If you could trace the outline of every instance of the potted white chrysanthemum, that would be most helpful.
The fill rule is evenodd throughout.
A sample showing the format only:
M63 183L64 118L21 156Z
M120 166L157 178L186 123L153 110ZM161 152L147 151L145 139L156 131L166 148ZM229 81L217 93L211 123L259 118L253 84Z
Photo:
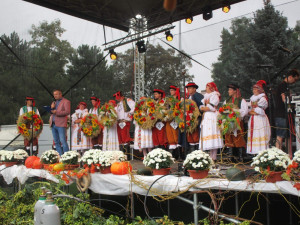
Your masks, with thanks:
M14 158L18 161L16 162L24 163L26 158L28 157L28 153L24 150L23 149L19 149L12 152L14 153Z
M99 160L95 157L93 156L101 154L102 151L98 149L91 149L87 151L86 151L82 157L80 158L80 162L82 163L84 168L89 167L91 173L96 172L99 168L100 167Z
M17 164L17 159L16 159L13 151L1 150L0 153L0 160L2 163L3 164L7 167L9 167Z
M277 181L281 181L282 179L281 175L282 175L284 171L288 168L288 166L291 162L290 158L289 158L288 154L287 154L281 150L275 147L272 147L272 148L265 150L261 152L256 156L253 159L251 166L254 166L254 169L259 172L266 175L266 181L269 182L275 183Z
M201 179L207 177L208 173L210 169L213 164L213 161L209 155L210 154L208 154L201 150L196 150L187 155L183 165L188 171L190 175L193 179Z
M41 156L40 159L43 164L44 169L49 169L49 166L52 164L58 163L59 161L59 157L60 159L59 153L55 150L49 150L45 151Z
M111 165L115 162L121 162L126 161L126 155L121 151L103 151L99 153L98 153L93 156L94 160L95 163L100 164L100 172L104 174L111 173Z
M145 158L144 157L143 163L146 167L150 167L152 169L153 173L153 175L165 175L170 173L170 165L174 163L174 159L172 156L172 154L167 151L160 148L156 148L149 152Z
M79 167L80 154L76 151L70 151L66 152L62 155L60 160L64 165L65 170L72 170Z

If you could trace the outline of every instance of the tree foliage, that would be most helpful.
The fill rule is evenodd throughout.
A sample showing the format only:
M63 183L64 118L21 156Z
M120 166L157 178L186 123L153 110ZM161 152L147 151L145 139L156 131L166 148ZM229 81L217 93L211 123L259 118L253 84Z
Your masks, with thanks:
M279 46L283 46L296 52L300 50L300 45L298 39L299 30L288 28L287 18L285 17L270 4L266 4L264 8L256 12L253 19L244 18L240 18L233 21L229 30L223 29L221 36L222 38L221 45L222 47L218 62L213 64L213 73L212 78L216 83L222 95L227 95L227 85L233 82L239 84L244 97L250 97L252 93L251 86L257 81L261 79L268 81L266 82L277 83L286 71L277 78L273 80L273 78L278 71L285 66L292 56L277 49ZM269 69L256 68L260 64L267 65L274 65ZM299 62L292 67L299 67Z

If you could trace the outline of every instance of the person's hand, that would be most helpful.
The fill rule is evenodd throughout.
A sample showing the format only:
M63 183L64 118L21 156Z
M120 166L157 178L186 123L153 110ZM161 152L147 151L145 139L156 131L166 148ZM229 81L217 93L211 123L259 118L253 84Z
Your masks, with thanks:
M209 111L210 111L209 107L201 107L201 109L200 110L204 112Z
M79 119L75 120L74 124L75 123L79 124L81 121L81 119Z
M52 115L53 114L56 114L56 110L51 110Z
M51 108L55 108L56 102L52 102L51 107Z

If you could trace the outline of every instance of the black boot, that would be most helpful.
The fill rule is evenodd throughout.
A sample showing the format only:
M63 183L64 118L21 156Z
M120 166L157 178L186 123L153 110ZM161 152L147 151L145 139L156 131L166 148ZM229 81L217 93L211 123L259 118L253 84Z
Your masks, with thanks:
M243 163L244 162L244 158L245 154L243 147L239 147L241 148L238 148L238 158L239 162Z
M181 147L177 150L179 150L179 157L178 161L184 161L185 159L185 154L184 149L185 148Z
M172 155L174 159L175 157L175 160L178 160L179 156L179 148L176 148L172 150Z
M196 150L196 145L190 145L188 149L187 154L188 154Z

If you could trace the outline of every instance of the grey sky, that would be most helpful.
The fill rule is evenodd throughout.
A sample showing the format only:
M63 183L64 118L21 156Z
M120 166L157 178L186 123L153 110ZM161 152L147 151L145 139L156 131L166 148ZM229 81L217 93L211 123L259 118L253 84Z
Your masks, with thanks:
M95 23L87 21L61 13L29 3L19 0L0 0L1 4L0 13L0 35L4 34L8 35L15 30L19 34L21 38L28 40L30 39L28 32L32 24L37 24L42 21L52 21L56 19L60 19L62 23L62 27L67 30L64 34L62 38L68 40L74 48L82 44L97 45L103 49L104 38L103 33L103 27ZM193 56L192 57L211 69L212 62L216 62L220 52L219 50L211 51L220 47L220 36L222 29L230 27L230 19L247 13L247 17L253 17L253 12L263 7L263 0L249 0L231 6L231 11L227 14L223 13L221 9L213 11L213 18L207 21L203 20L201 15L194 18L193 23L189 25L182 21L182 49ZM277 6L276 9L282 12L284 16L288 17L289 27L295 27L296 21L300 19L299 8L300 10L300 0L272 0L273 5ZM206 83L211 81L211 72L194 62L190 72L196 76L194 80L200 87L200 89L204 89ZM106 27L107 42L123 37L127 33ZM150 43L158 43L166 47L164 43L160 42L157 38L162 38L165 34L160 34L150 38ZM178 35L175 35L173 40L170 44L178 48L179 46ZM116 49L117 52L121 52L133 46L130 44ZM171 33L178 34L179 22L173 24L177 27Z

